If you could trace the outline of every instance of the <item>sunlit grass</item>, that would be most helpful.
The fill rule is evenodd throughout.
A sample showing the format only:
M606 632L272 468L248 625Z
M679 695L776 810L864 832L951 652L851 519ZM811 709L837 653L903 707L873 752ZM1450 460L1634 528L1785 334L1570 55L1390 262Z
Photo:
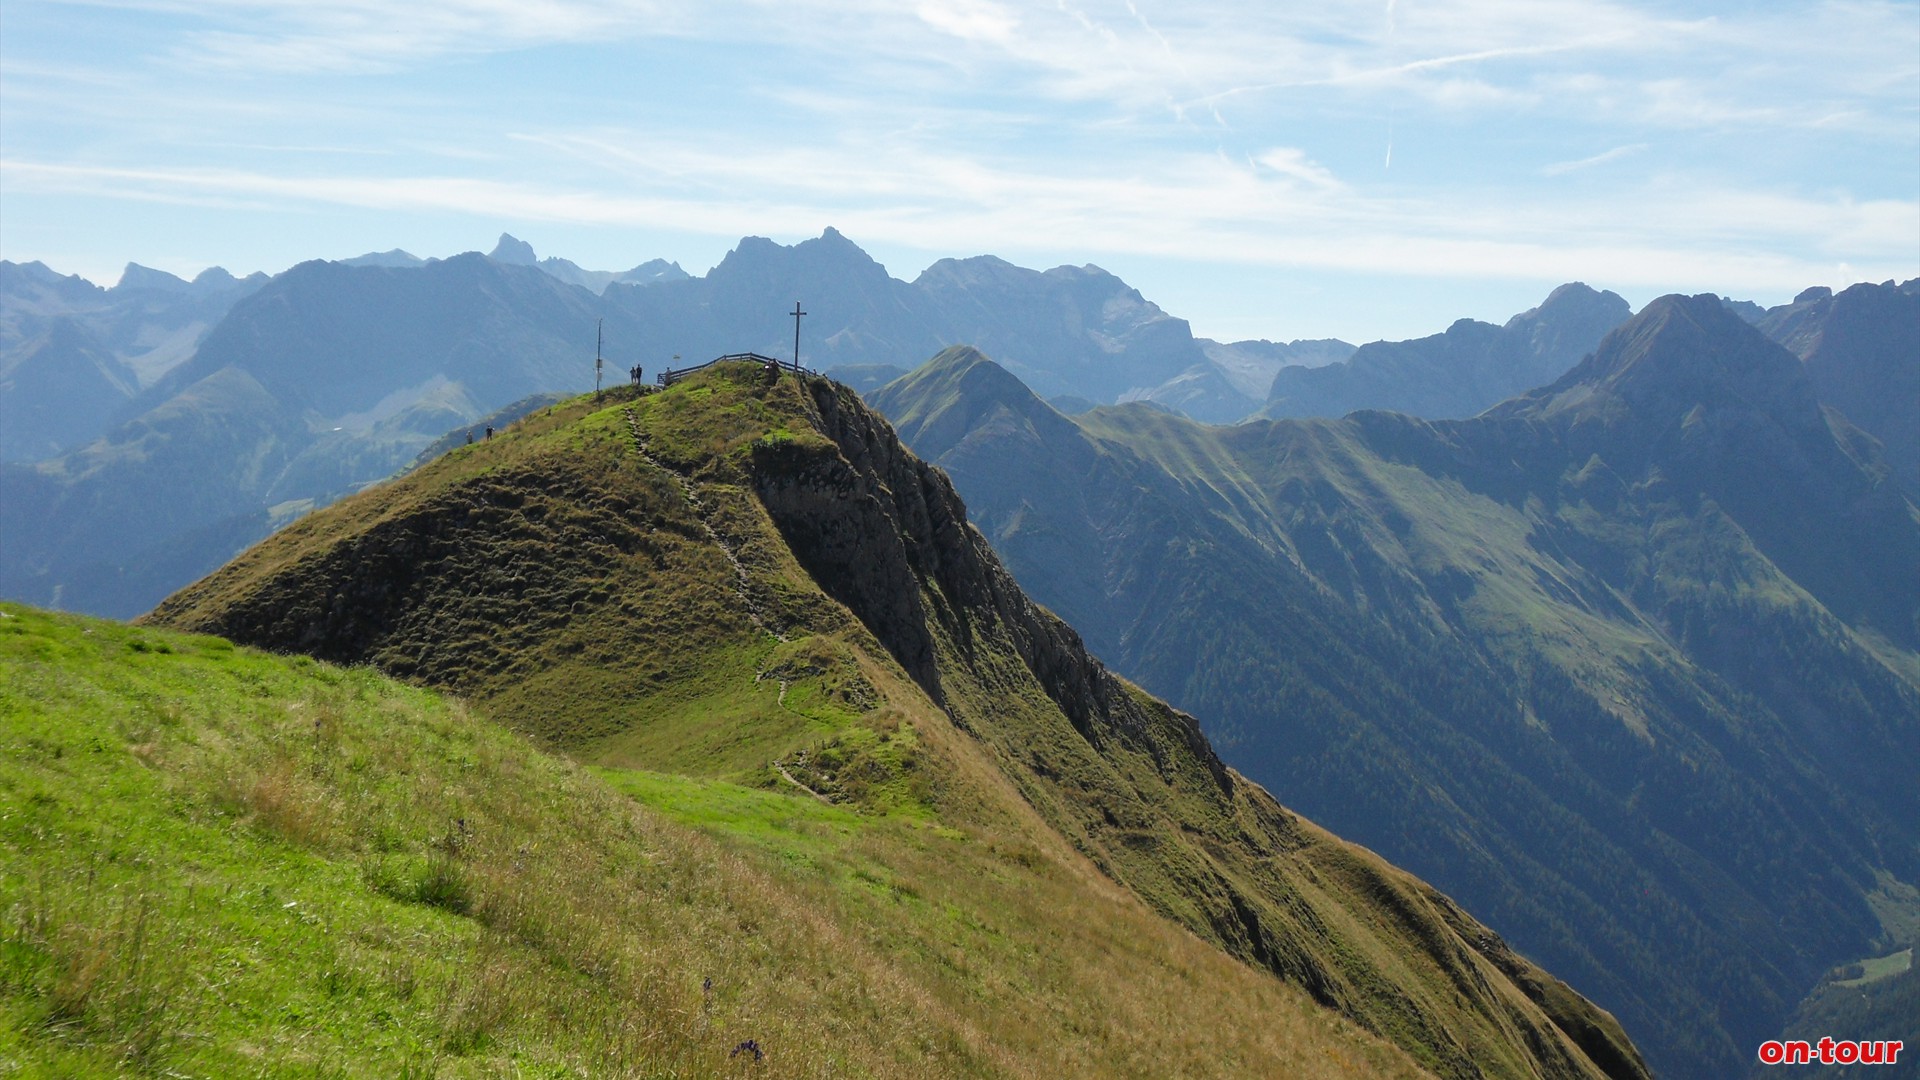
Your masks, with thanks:
M1097 889L1018 837L981 837L916 816L830 806L804 794L656 773L584 769L540 752L456 702L359 670L237 649L221 640L0 606L0 1066L34 1075L733 1075L745 1066L730 1051L752 1038L766 1075L1412 1075L1400 1055L1277 982L1170 926L1118 891Z

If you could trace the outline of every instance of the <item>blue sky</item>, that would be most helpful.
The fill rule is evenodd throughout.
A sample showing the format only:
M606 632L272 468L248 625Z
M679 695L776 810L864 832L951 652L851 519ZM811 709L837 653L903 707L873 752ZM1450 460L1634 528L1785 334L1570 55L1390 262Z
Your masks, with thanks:
M591 268L621 268L661 256L703 273L746 233L792 243L834 225L905 279L939 257L994 253L1027 266L1099 263L1211 337L1403 337L1435 332L1459 315L1502 320L1568 279L1619 291L1637 306L1664 291L1711 291L1778 304L1806 285L1920 276L1920 2L1637 4L1599 0L1392 0L1354 5L1141 0L822 2L595 0L97 0L8 0L0 42L0 255L110 282L129 259L187 275L216 263L240 274L399 246L423 256L489 248L502 230Z

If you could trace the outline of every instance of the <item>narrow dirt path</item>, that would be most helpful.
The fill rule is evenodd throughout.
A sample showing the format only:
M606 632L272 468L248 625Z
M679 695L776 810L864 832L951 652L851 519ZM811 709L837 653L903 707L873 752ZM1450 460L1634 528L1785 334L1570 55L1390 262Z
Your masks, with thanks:
M734 571L736 591L753 623L783 643L789 640L785 634L774 628L764 617L759 605L752 596L750 576L731 546L710 524L710 511L698 496L690 480L679 472L667 466L649 453L636 415L630 407L623 410L634 449L643 461L665 473L675 482L706 535L724 556Z
M773 764L779 775L788 782L828 806L837 805L829 798L796 779L788 771L784 764L776 760Z

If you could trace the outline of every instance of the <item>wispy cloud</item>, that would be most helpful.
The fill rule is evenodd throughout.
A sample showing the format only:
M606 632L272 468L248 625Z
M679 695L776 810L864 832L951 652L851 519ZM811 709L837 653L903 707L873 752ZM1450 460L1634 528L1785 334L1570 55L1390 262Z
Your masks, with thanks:
M1552 163L1540 168L1541 175L1552 177L1583 170L1644 152L1648 147L1644 142L1616 147L1595 155L1575 160Z
M1274 172L1301 182L1312 187L1327 190L1336 190L1344 186L1329 170L1310 160L1301 149L1282 147L1269 150L1259 155L1254 159L1256 163Z
M0 236L101 235L108 244L130 216L79 212L131 202L234 206L233 230L275 235L286 214L329 223L367 211L501 222L552 221L645 235L811 234L830 221L861 240L933 251L1076 251L1385 274L1674 281L1684 270L1704 290L1780 282L1843 263L1911 277L1920 243L1919 10L1910 0L1827 0L1762 8L1710 0L1679 15L1648 0L1385 0L1379 5L1277 5L1238 0L507 0L12 0L0 53L0 115L8 132Z
M678 193L645 196L448 176L369 177L269 174L235 170L95 168L6 160L0 169L9 190L85 191L122 199L261 202L274 200L504 220L537 220L619 227L674 227L733 237L748 233L808 233L831 221L859 240L954 252L1060 250L1384 274L1550 280L1586 277L1620 283L1698 281L1719 289L1781 289L1828 277L1835 262L1850 261L1869 273L1895 273L1909 255L1899 237L1920 228L1920 203L1800 199L1735 190L1703 191L1649 212L1632 191L1613 201L1473 209L1421 201L1366 198L1333 188L1317 166L1283 150L1267 156L1285 168L1277 181L1270 162L1251 169L1204 157L1177 161L1155 176L1134 178L1044 175L951 158L903 156L859 170L802 147L759 158L756 165L796 179L747 201L726 195L750 169L727 155L684 151L657 163L678 178ZM1774 253L1812 243L1826 258ZM1569 231L1567 217L1588 223Z

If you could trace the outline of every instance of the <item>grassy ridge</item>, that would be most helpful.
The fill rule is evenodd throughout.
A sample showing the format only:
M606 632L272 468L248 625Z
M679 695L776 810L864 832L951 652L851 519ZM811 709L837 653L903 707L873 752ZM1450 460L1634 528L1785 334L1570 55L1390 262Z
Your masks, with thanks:
M890 429L848 390L823 380L767 382L757 367L725 364L656 394L621 391L560 404L380 489L346 500L279 534L155 610L154 622L380 668L462 691L497 720L590 763L673 773L852 806L888 822L928 823L975 840L904 877L922 897L952 868L991 882L999 871L967 854L987 846L1030 852L1032 877L996 903L1025 911L1026 895L1063 873L1053 906L1070 913L1095 895L1164 917L1159 933L1187 933L1295 987L1402 1048L1418 1064L1445 1076L1640 1074L1638 1057L1612 1020L1558 986L1422 884L1302 823L1220 765L1193 722L1108 675L1061 622L1030 604L974 531L946 479L903 451ZM896 831L864 830L892 866L918 862L948 834ZM969 1000L982 993L968 950L921 954ZM1109 941L1076 963L1106 966L1105 982L1128 987L1131 950ZM1032 941L1035 957L1083 937L1055 931ZM1077 1040L1034 1037L1033 1053L1059 1053ZM994 981L1011 1016L1026 995Z
M878 815L711 779L581 768L541 752L454 702L371 673L235 647L223 640L0 606L0 1067L35 1075L138 1073L211 1076L736 1075L744 1063L728 1052L750 1037L766 1052L765 1075L1418 1075L1399 1053L1160 920L1117 890L1091 887L1084 871L1015 836L988 839L908 815Z

